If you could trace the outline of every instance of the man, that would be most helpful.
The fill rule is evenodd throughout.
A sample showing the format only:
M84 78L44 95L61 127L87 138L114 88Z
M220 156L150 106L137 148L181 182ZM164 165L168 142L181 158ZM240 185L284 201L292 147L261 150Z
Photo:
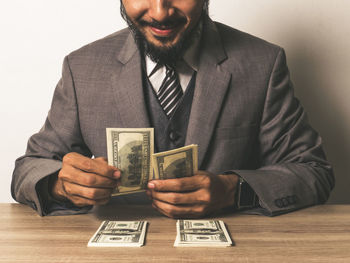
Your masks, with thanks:
M303 109L294 97L283 50L276 46L221 24L211 21L208 16L208 0L121 0L121 12L130 27L71 53L65 58L62 77L55 91L51 108L44 126L41 131L30 138L26 154L17 160L12 183L12 195L17 201L30 205L42 215L85 213L94 205L104 204L109 201L113 188L117 187L122 173L116 168L108 165L106 159L105 127L129 128L144 127L155 127L155 151L163 151L194 143L199 147L199 172L191 177L150 181L146 192L154 208L169 217L201 217L224 208L240 210L247 209L251 212L269 215L276 215L326 201L334 184L332 170L323 153L320 136L308 125ZM148 198L143 194L118 198L120 202L144 202Z

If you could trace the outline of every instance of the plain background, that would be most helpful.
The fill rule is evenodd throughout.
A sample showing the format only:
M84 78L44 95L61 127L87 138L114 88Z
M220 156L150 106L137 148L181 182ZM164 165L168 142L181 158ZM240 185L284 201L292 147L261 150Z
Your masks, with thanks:
M350 51L350 21L349 16L350 0L263 0L211 0L210 13L213 19L258 36L285 48L287 54L288 62L296 93L308 113L310 122L323 138L325 150L329 160L333 163L337 182L329 203L350 203L350 195L348 191L350 184L349 172L350 168ZM43 124L50 106L54 88L60 77L63 57L72 51L88 43L103 37L126 26L119 14L119 0L64 0L56 1L34 0L12 0L2 3L0 11L0 77L1 97L0 110L1 116L0 143L1 147L0 170L0 202L13 202L10 192L10 185L15 159L24 153L28 138L40 129Z

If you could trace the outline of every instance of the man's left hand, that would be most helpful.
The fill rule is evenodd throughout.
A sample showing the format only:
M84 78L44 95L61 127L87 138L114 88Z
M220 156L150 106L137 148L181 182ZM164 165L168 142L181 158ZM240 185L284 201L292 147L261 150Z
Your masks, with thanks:
M172 218L198 218L210 213L217 211L223 208L234 204L235 193L238 180L238 176L234 174L226 175L214 175L205 171L198 171L196 174L190 177L162 180L153 180L148 183L147 195L153 200L152 206L165 215Z

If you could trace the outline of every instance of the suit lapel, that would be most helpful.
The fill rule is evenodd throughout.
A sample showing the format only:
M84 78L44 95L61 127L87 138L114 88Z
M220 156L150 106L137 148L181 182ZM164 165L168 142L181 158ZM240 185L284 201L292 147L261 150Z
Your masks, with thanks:
M121 49L118 56L118 60L123 64L119 71L113 72L111 80L116 102L116 110L118 111L123 127L136 128L150 127L150 123L148 115L144 96L142 78L141 58L131 33L129 34L124 45Z
M217 122L225 95L230 82L231 76L220 63L226 59L226 54L221 43L219 34L213 22L209 20L203 29L202 43L203 43L198 70L195 90L187 132L185 145L192 144L199 144L198 163L200 168L204 159Z

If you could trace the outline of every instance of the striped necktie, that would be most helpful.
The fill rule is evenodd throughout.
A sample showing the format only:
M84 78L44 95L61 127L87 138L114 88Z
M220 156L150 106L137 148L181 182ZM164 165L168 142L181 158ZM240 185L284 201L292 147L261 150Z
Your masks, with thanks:
M183 94L183 93L180 82L179 83L179 78L177 74L173 68L167 65L165 65L166 69L166 75L157 93L157 96L160 103L164 111L168 117L170 117L172 113L173 113L181 98Z

